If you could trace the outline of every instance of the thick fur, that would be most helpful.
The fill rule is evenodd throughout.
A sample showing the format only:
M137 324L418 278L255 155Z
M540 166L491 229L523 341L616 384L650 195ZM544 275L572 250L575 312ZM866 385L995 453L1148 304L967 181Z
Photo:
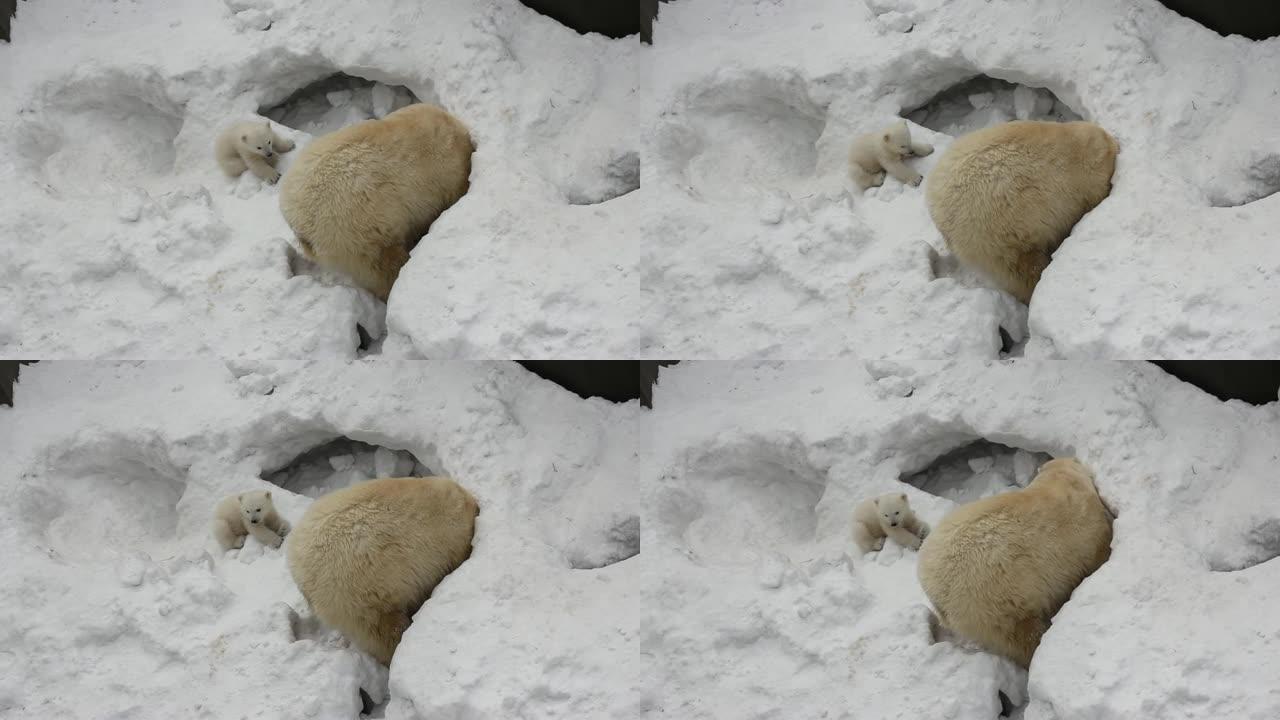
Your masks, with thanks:
M223 131L215 141L215 157L220 167L228 177L236 178L249 169L260 179L273 184L280 179L280 174L275 168L281 154L291 151L295 146L293 142L276 134L271 128L270 121L250 121L235 124Z
M252 535L265 546L278 548L290 530L290 524L275 510L270 491L253 491L225 497L215 508L212 529L215 538L224 551L243 547L246 535Z
M1081 218L1109 195L1119 147L1115 139L1099 126L1086 122L1069 123L1014 121L983 129L958 138L941 156L926 183L926 199L932 219L957 259L985 274L1023 303L1028 303L1042 273L1054 253Z
M921 546L917 569L922 587L935 608L943 627L1027 668L1050 621L1080 583L1109 558L1113 519L1095 489L1092 472L1072 457L1047 462L1027 487L960 506L944 518Z
M934 149L931 145L912 141L908 124L904 119L875 132L869 133L857 137L850 148L849 157L850 176L859 190L882 185L887 173L905 184L918 186L923 177L904 163L905 159L912 156L922 157L931 154Z
M309 507L287 546L288 563L295 582L318 617L382 663L388 664L413 616L441 580L465 561L470 553L478 507L474 497L450 478L377 478L320 497Z
M439 215L467 192L474 148L467 127L444 110L426 104L414 104L396 111L379 120L367 120L316 139L301 151L281 185L280 207L307 257L344 273L384 302L411 250Z
M902 493L891 493L868 499L857 505L853 513L853 537L856 544L863 553L882 549L887 536L900 545L914 550L919 548L922 541L929 533L929 525L918 518L910 507L907 496Z

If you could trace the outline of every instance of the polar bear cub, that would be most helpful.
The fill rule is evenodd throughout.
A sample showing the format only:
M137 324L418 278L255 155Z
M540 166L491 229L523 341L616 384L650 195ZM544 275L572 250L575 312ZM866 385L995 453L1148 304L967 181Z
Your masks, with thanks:
M290 530L290 524L275 510L270 491L252 491L224 498L215 508L212 527L215 538L224 551L243 547L246 535L252 535L265 546L278 548Z
M905 184L918 186L923 177L904 163L905 158L912 156L922 157L931 154L934 149L931 145L912 141L907 121L901 120L878 131L861 135L854 140L849 153L850 176L861 191L882 185L887 173Z
M854 541L863 553L882 549L887 536L902 546L914 550L919 548L923 539L929 534L929 525L914 514L905 493L892 493L865 500L856 507L853 514L853 533Z
M276 134L268 121L249 121L237 123L224 130L215 141L215 158L227 177L236 178L249 169L259 178L269 183L276 183L281 175L275 168L281 154L288 152L295 147L293 142Z
M389 663L413 616L445 576L460 566L470 555L478 507L476 499L453 480L441 477L422 478L387 478L365 481L318 498L306 512L287 547L287 562L296 584L318 618L385 665Z
M945 517L921 548L917 570L920 582L943 627L1027 668L1052 618L1067 601L1077 586L1109 558L1113 518L1099 497L1092 472L1073 457L1047 461L1027 487L961 505Z

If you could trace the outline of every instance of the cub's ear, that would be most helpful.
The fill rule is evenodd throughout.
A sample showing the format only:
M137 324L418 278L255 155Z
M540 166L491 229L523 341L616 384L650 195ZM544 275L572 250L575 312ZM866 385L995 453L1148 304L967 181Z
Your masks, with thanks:
M873 504L878 510L879 506L880 497L877 497L873 499Z
M242 142L247 142L247 134L242 134L241 137ZM886 140L888 136L886 134Z
M271 499L272 495L270 491L266 491L265 494L265 496L267 499Z
M908 501L907 500L907 495L904 493L900 493L900 499L904 502Z
M887 142L891 141L891 137L889 133L885 133L883 136L883 141Z
M264 123L265 127L269 130L271 126L270 120L265 120Z
M243 500L243 494L238 494L237 497L237 501L239 502Z

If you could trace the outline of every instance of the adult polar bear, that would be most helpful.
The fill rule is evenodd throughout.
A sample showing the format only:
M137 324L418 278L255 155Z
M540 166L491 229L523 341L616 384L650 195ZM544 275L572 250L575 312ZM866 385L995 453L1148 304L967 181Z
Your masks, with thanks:
M362 482L317 498L291 534L286 550L289 568L297 586L320 620L341 632L359 648L387 665L411 619L441 580L469 558L478 506L474 497L451 479L440 477L421 478L386 478Z
M1109 558L1113 519L1096 491L1093 473L1073 457L1046 462L1028 487L962 505L946 516L924 541L917 556L919 581L944 627L1026 667L1051 620L1079 584Z
M930 215L947 244L960 261L984 273L1023 303L1027 303L1051 257L1081 218L1108 196L1119 150L1116 140L1098 125L1081 121L1064 123L1015 120L961 136L947 148L927 178L925 193Z
M389 114L383 118L364 121L314 140L301 151L281 183L280 208L308 258L340 271L385 302L402 266L408 261L410 251L439 215L467 192L474 146L467 127L440 107L416 103Z

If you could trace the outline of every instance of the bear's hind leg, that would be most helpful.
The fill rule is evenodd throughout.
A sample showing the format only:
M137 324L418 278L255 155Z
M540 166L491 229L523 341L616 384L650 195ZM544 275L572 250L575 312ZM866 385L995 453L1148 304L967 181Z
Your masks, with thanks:
M409 250L402 242L379 248L375 248L367 263L352 274L359 284L366 288L380 300L385 303L402 267L409 260Z
M854 520L853 536L855 543L863 553L882 549L884 541L883 537L877 538L873 536L864 523Z
M1048 623L1040 617L1026 617L1014 623L1002 640L1000 652L1024 668L1028 668L1033 655L1039 644L1042 636L1048 628Z
M878 187L882 185L886 174L882 171L874 173L870 173L857 164L853 162L850 166L850 176L858 190L864 191L871 187Z
M213 525L213 534L223 551L227 551L233 549L243 547L244 539L245 536L237 534L225 521L218 520Z
M407 613L402 610L383 613L378 616L371 626L364 628L360 638L353 638L357 645L374 657L381 663L388 666L404 632L409 626L411 619Z
M1042 273L1049 263L1049 255L1041 249L1032 249L1020 253L1010 260L1007 272L1001 280L1007 291L1024 304L1029 304L1032 294L1040 279Z
M234 178L238 177L248 169L247 165L237 156L232 156L218 155L217 161L223 172L229 177Z

